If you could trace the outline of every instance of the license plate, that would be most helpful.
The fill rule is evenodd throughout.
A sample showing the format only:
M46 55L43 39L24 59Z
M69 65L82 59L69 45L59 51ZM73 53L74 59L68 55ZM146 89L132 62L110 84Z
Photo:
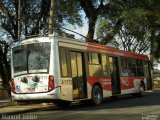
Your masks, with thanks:
M30 92L34 92L35 90L35 88L27 88L27 91Z

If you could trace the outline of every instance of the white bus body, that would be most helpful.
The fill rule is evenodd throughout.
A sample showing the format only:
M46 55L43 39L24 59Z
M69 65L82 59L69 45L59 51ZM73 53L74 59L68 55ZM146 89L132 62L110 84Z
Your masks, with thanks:
M150 73L149 60L147 56L129 52L124 51L113 48L100 45L92 43L79 42L74 39L57 36L53 36L46 37L36 37L27 39L23 41L17 42L12 45L11 54L11 62L12 84L12 90L11 95L13 100L18 101L24 101L28 100L33 101L57 101L61 100L70 102L76 100L84 100L91 99L95 104L99 104L103 97L114 96L122 94L139 93L143 92L144 90L151 89L151 80ZM136 61L137 66L142 66L136 69L140 71L136 76L136 74L127 74L121 75L122 70L121 69L122 58Z

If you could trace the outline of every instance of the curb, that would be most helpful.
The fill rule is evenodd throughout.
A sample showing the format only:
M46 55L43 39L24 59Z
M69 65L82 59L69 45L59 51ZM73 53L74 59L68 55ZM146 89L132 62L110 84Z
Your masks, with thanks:
M22 110L18 111L8 112L0 113L1 114L9 115L20 114L24 114L24 113L36 111L42 109L40 108L31 108L33 109Z
M0 108L6 107L14 104L11 103L11 100L7 99L9 100L0 100Z
M153 89L154 92L160 92L160 88L155 88L157 89Z
M36 107L32 108L23 109L23 110L12 111L6 112L8 111L4 112L1 112L0 114L3 115L4 114L5 115L9 115L20 114L24 114L24 113L36 111L46 109L52 108L55 106L53 105L48 105L42 106L44 105L40 106L37 105ZM20 105L19 107L21 107ZM16 106L15 105L15 107L16 107ZM23 107L23 106L22 105L22 107Z

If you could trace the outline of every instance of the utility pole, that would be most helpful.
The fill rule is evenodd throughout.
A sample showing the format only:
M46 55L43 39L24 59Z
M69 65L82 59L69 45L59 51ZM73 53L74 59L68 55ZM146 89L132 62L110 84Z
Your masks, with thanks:
M18 9L18 40L20 40L21 30L21 0L19 0Z
M53 34L54 24L54 0L49 1L51 2L50 5L50 11L49 24L49 29L48 33L49 35Z

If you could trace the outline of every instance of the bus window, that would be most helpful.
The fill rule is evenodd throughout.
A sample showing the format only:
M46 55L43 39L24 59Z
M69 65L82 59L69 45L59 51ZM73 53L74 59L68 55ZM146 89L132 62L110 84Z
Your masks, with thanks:
M136 76L136 60L132 58L128 58L128 63L130 74L130 76Z
M50 43L35 43L33 44L29 44L27 45L27 49L28 65L28 69L29 73L40 72L46 72L48 71L49 63L50 53L49 55L50 51Z
M13 49L13 61L14 69L14 73L23 72L21 71L26 71L27 74L27 53L26 44L25 46L23 45L24 46L19 46Z
M88 60L90 64L100 64L101 63L100 60L100 54L92 52L90 53L88 53Z
M91 52L92 53L88 53L88 57L89 67L89 76L91 76L98 77L103 76L102 67L101 65L100 54Z
M148 61L144 61L143 63L144 73L144 77L146 78L147 86L147 90L151 90L152 88L152 81L151 77L150 66Z
M143 66L142 61L143 60L136 60L137 72L137 76L140 77L144 76Z
M36 43L24 45L14 48L13 49L13 59L14 71L15 75L25 74L28 73L33 73L42 72L47 73L48 71L49 66L50 50L50 43L45 42L43 43Z
M65 48L60 48L60 59L61 73L62 78L63 77L67 77L68 75L68 71L67 73L68 69L67 71L67 65L66 52Z
M126 57L121 57L120 59L121 67L120 65L121 76L129 76L129 72L127 64L127 60Z
M104 77L109 76L109 72L108 68L109 68L108 56L107 56L104 54L102 54L102 65L103 75L106 76Z

